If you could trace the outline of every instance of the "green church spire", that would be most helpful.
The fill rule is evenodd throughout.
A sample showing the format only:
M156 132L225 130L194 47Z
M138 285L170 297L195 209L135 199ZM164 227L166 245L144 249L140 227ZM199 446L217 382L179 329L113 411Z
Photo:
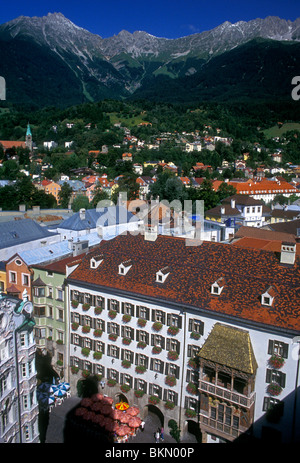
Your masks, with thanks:
M30 126L28 121L26 136L32 136L32 135L31 131Z

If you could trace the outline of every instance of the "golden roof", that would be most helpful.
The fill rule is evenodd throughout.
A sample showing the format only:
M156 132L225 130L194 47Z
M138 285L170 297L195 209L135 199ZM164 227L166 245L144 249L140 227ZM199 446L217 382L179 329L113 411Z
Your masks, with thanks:
M199 357L249 374L253 374L257 368L257 364L251 342L249 332L247 331L218 323L216 323L204 344L199 353Z

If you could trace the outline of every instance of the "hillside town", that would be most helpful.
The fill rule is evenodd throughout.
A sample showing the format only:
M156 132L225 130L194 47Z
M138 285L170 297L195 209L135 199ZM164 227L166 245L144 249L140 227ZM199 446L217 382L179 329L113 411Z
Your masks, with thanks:
M207 125L195 132L158 132L150 142L132 135L130 129L118 123L112 126L124 134L120 145L93 146L83 164L69 169L68 175L51 164L51 154L62 150L64 159L70 159L77 149L71 138L74 125L71 120L66 127L71 137L62 147L49 138L37 146L29 122L23 141L1 140L1 164L0 197L13 201L8 192L24 179L53 201L46 207L37 203L29 207L21 198L17 209L2 207L0 213L0 344L1 348L0 379L0 441L4 443L37 443L42 441L38 418L72 396L77 396L84 380L97 378L98 392L91 398L83 397L75 421L112 441L125 442L137 433L137 425L127 426L127 434L121 434L120 416L115 426L100 424L95 396L110 397L111 417L116 403L126 403L139 410L138 427L151 413L157 416L166 434L178 429L178 441L191 434L197 443L238 442L300 442L298 378L300 325L298 304L300 260L300 166L286 160L287 137L273 137L274 150L257 143L242 148L235 158L228 159L224 156L220 165L202 162L236 143L232 137L224 136L222 128ZM177 160L159 156L164 146L175 146L181 157L192 162L178 166ZM15 177L4 178L7 164L15 169ZM109 169L110 152L119 154L113 167ZM253 153L264 153L265 163L254 160ZM50 363L51 374L40 368L42 361ZM202 207L186 209L192 200ZM90 131L92 123L86 123L83 130ZM26 153L29 162L19 160Z

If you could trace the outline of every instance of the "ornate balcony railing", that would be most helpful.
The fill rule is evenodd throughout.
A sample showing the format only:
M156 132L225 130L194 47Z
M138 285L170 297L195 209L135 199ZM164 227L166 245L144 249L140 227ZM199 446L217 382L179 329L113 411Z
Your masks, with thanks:
M223 387L214 384L200 379L199 384L199 388L201 392L205 392L229 401L238 405L248 408L255 402L255 391L248 396L244 395Z

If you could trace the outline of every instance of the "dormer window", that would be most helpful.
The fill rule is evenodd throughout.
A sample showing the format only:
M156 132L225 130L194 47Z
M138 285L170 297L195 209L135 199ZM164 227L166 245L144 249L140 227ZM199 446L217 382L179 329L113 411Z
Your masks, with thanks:
M262 305L271 306L273 305L273 303L276 293L276 291L271 285L266 292L262 294L261 299L261 301Z
M104 259L103 260L103 255L98 255L100 256L95 256L90 259L90 268L96 269L101 264Z
M156 282L163 283L165 282L167 278L170 273L170 269L169 267L165 267L161 269L156 273Z
M129 260L124 262L119 265L119 274L122 275L126 275L132 266L132 261L131 259Z
M220 295L225 285L225 279L222 277L220 277L216 282L211 285L211 294L218 295Z

